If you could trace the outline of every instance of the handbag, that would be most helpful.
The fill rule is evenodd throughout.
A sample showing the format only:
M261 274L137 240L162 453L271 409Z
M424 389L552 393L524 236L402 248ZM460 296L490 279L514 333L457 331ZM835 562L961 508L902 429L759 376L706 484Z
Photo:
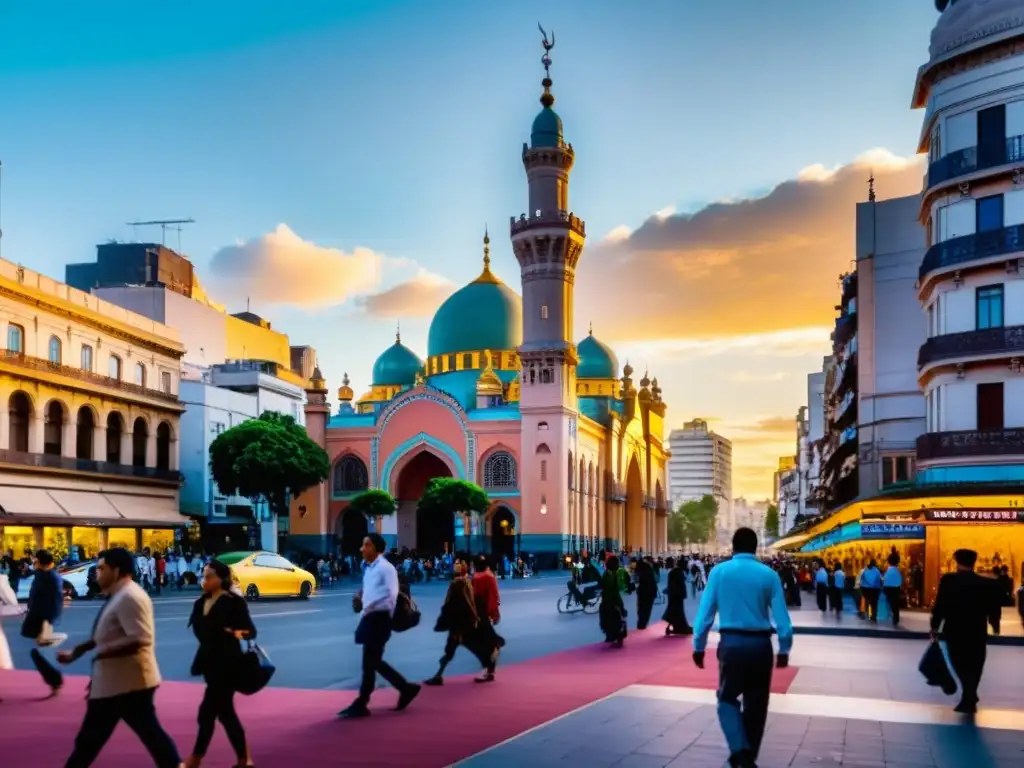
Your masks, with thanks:
M411 596L403 592L400 592L397 599L395 611L392 617L391 627L394 632L399 633L404 632L415 627L420 623L421 617L420 611Z
M940 645L936 642L930 642L919 665L919 671L925 677L927 685L941 688L944 694L953 696L957 691L957 684L950 672Z
M277 669L266 652L254 641L245 641L246 645L239 666L235 689L243 695L252 695L263 689L270 681Z

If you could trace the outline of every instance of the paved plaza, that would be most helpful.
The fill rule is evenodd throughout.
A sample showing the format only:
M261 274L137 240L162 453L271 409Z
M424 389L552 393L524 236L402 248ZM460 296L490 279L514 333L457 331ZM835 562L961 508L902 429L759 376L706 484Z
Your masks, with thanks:
M470 766L721 766L728 756L713 710L716 673L711 653L706 671L693 667L689 639L664 637L662 624L630 635L621 651L602 646L595 615L557 615L554 601L564 589L563 578L555 576L503 584L503 633L509 641L495 685L475 686L470 677L476 670L469 655L458 654L445 687L426 690L406 713L394 713L394 692L382 689L373 700L374 716L365 721L341 722L333 714L353 700L360 658L352 640L351 586L341 585L309 601L255 602L253 612L263 642L279 668L273 687L238 703L259 766L317 765ZM775 673L769 731L760 766L1014 766L1024 764L1024 672L1019 647L991 646L979 714L972 722L950 711L955 701L926 686L916 669L926 641L888 637L881 628L873 638L835 634L863 624L855 616L821 617L816 610L803 610L793 616L799 628L790 669ZM19 671L0 676L0 753L13 764L60 768L84 713L84 676L70 678L61 696L50 701L27 661L28 647L7 624ZM195 643L184 625L194 593L157 598L158 656L167 681L158 694L159 715L184 752L189 749L202 687L186 675ZM431 675L444 639L430 630L445 589L441 583L416 587L424 625L396 638L387 655L411 679ZM131 733L122 727L98 765L149 765ZM75 638L87 633L99 604L75 603L61 627ZM219 730L207 766L230 766L232 757ZM87 669L83 663L69 670L80 675ZM802 634L807 629L831 634Z

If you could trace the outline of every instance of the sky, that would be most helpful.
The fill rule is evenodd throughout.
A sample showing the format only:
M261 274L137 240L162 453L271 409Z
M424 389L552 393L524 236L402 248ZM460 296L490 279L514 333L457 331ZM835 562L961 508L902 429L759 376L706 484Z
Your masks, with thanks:
M482 232L490 228L494 271L518 291L520 284L505 222L528 206L520 152L537 110L543 75L538 21L555 34L552 73L557 109L576 152L569 206L587 222L588 242L577 271L576 330L581 339L589 327L637 369L658 377L668 404L669 428L700 416L734 442L734 494L769 497L777 458L795 452L795 413L806 401L806 377L827 355L839 275L851 268L855 203L865 199L872 170L880 199L913 193L920 188L922 167L915 153L922 115L910 109L911 90L937 14L930 0L862 0L855 2L720 0L575 0L505 3L397 0L246 0L83 3L36 0L0 4L0 148L4 257L62 280L66 263L95 260L95 245L110 240L160 240L160 232L125 225L138 219L195 218L180 234L180 248L195 264L206 289L233 312L249 305L297 344L313 345L332 390L347 371L358 393L367 389L373 360L392 342L399 322L403 342L424 357L430 317L445 296L480 273ZM179 248L179 233L168 232L167 246Z

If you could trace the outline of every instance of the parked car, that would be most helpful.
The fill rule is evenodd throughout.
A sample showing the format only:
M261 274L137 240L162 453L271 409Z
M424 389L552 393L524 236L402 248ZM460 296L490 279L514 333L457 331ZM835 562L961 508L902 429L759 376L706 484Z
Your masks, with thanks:
M89 569L95 565L95 561L87 561L68 568L58 570L63 581L65 595L73 599L82 599L88 596L88 587L87 582ZM30 576L19 581L17 594L18 600L27 600L35 576Z
M217 559L231 567L234 581L248 600L256 599L262 597L296 597L307 599L314 593L316 581L314 575L296 566L283 557L271 552L259 551L257 552L231 552L218 555Z

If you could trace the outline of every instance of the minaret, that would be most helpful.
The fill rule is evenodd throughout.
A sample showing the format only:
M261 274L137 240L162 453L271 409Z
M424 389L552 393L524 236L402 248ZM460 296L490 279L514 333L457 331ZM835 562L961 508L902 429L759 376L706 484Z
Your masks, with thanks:
M540 111L533 123L530 144L523 144L522 157L528 184L529 210L510 222L511 243L522 272L523 342L519 349L521 364L520 409L522 429L521 484L523 548L540 556L544 566L551 565L570 547L570 529L568 468L576 454L577 410L573 304L576 265L584 247L585 223L569 211L568 195L569 177L574 161L574 149L563 140L562 122L553 109L550 51L555 43L544 32L542 61L545 71Z

